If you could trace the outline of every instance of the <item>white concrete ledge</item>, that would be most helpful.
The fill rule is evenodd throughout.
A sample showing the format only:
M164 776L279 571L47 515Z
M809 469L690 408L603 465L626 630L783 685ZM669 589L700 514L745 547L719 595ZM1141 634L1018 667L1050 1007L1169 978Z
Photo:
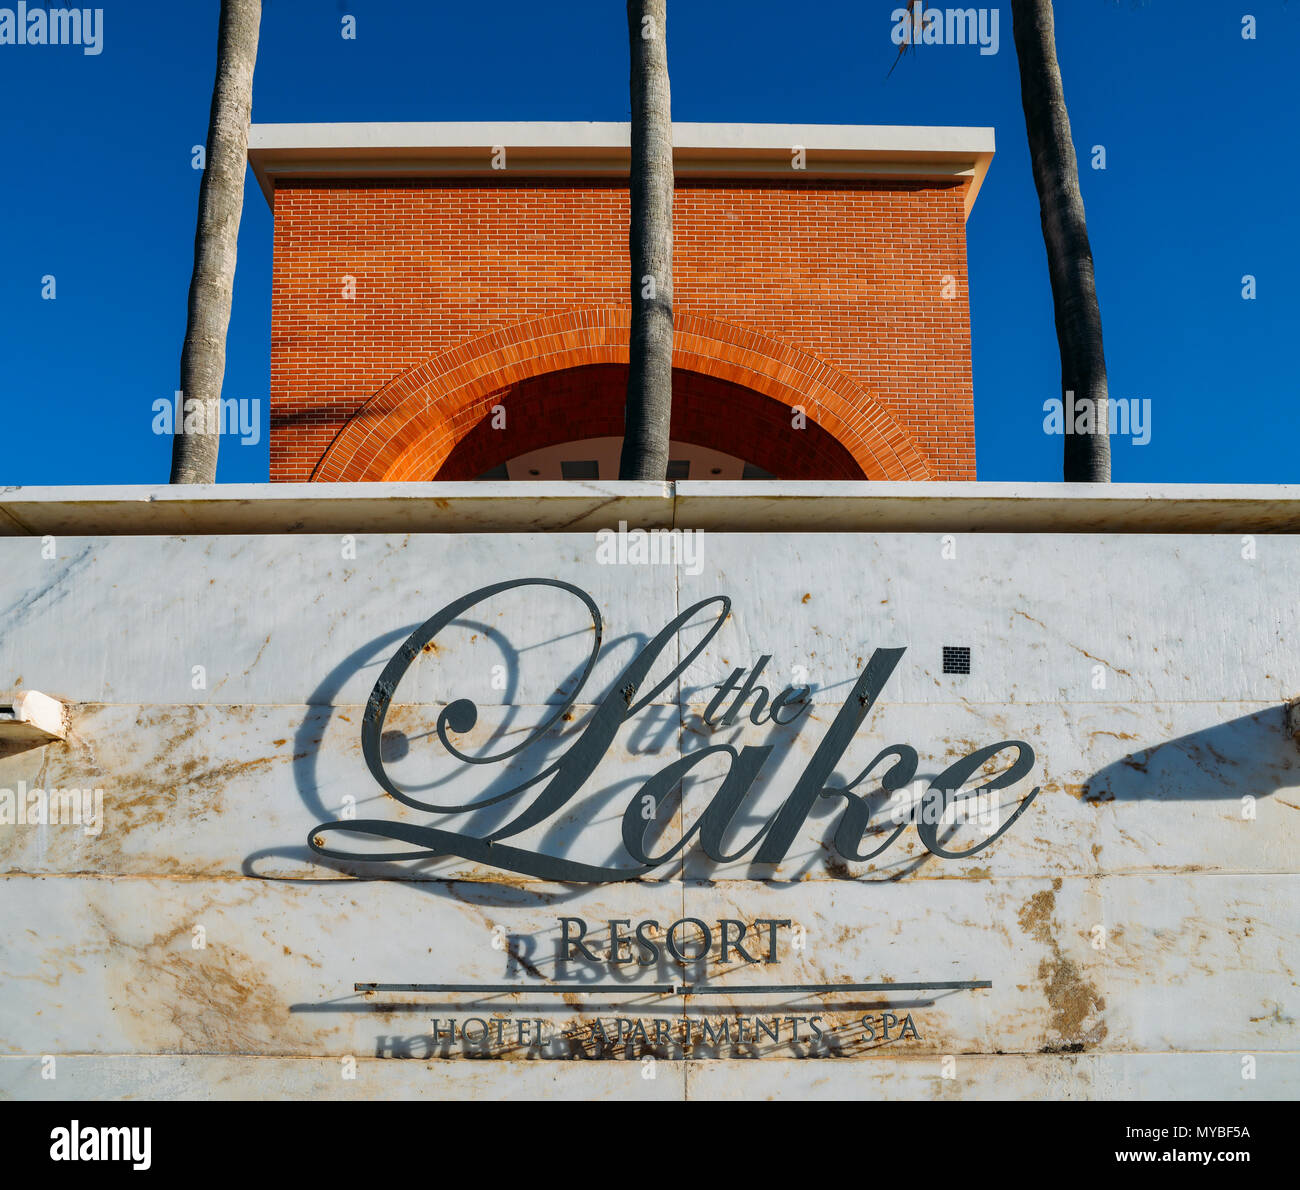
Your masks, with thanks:
M513 532L591 532L603 527L690 528L721 532L818 531L1070 533L1300 533L1300 485L1236 485L1004 483L819 483L710 481L666 483L378 483L0 488L0 535L168 535L399 532L426 533Z
M66 738L67 730L67 710L60 701L35 690L20 690L10 694L0 694L0 747L16 744L39 744Z
M414 122L410 123L255 124L250 131L248 159L269 203L278 179L435 176L448 177L628 177L630 124L594 122ZM969 214L995 151L993 129L975 127L674 123L674 162L678 177L797 178L890 177L917 179L971 179L965 206ZM498 147L505 149L505 169L493 164ZM800 169L794 168L794 148L804 149Z

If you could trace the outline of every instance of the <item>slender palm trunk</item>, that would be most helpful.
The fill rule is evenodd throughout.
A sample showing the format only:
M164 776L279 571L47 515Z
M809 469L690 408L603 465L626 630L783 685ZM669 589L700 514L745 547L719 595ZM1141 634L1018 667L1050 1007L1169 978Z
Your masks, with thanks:
M630 234L632 318L624 439L620 463L620 479L665 480L667 472L670 435L673 329L672 220L674 177L670 94L666 46L666 0L627 0L630 53L631 131Z
M192 277L189 291L187 326L181 361L180 385L183 401L174 430L171 483L215 483L219 442L220 400L225 368L226 340L232 302L238 234L241 217L255 66L260 24L261 0L221 0L216 71L203 175L201 180ZM183 432L187 420L195 432ZM189 410L198 416L183 416Z
M1071 392L1077 408L1084 399L1092 401L1093 433L1073 433L1069 424L1064 439L1064 480L1107 483L1110 479L1110 448L1108 432L1108 391L1101 322L1092 257L1080 189L1077 164L1055 46L1052 0L1012 0L1013 27L1020 72L1022 102L1048 260L1061 365L1063 400Z

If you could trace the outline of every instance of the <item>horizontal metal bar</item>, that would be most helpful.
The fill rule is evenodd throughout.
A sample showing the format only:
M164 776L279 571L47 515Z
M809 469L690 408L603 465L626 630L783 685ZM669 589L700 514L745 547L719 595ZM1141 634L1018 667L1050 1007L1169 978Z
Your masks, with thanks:
M632 985L618 984L476 984L354 983L355 992L498 993L570 994L605 993L680 995L736 995L759 994L829 994L843 992L877 992L967 990L988 989L992 987L991 981L941 981L937 982L883 983L846 983L799 985L683 985L657 984Z

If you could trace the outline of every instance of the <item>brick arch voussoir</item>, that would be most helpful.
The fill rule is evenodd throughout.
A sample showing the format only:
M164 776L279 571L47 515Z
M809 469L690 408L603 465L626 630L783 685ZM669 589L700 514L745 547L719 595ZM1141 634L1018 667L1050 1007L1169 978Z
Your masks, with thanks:
M550 372L596 364L628 364L629 307L575 310L525 321L466 342L406 372L381 389L342 427L312 473L313 481L371 481L432 474L472 424L491 408L487 399L519 382ZM708 315L680 312L675 319L673 367L736 383L796 409L842 444L869 480L927 480L932 474L923 452L874 395L825 362L792 345Z

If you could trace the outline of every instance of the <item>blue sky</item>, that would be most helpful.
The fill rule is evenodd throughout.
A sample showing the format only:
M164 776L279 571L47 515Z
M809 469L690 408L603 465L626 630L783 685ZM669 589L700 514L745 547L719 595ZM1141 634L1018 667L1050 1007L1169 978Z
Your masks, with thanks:
M1151 442L1113 441L1116 481L1294 482L1300 411L1295 352L1300 264L1300 168L1295 151L1300 4L1283 0L1061 0L1056 32L1096 264L1112 397L1151 400ZM102 53L88 57L77 47L0 46L0 484L165 483L171 443L151 433L152 403L176 389L200 174L191 168L191 146L205 140L215 49L217 0L104 0ZM999 53L958 46L921 47L885 79L893 59L891 1L827 0L796 6L784 0L668 0L674 118L698 121L981 125L996 129L998 152L968 228L979 479L1059 480L1061 439L1044 435L1042 405L1060 382L1050 294L1020 104L1009 5L1001 5ZM628 119L626 19L620 0L462 5L371 0L265 0L254 107L254 121ZM262 436L256 447L223 439L220 480L265 481L272 225L269 210L249 175L229 344L225 395L262 398ZM356 41L339 36L343 13L357 17ZM1092 145L1105 145L1107 169L1089 169ZM1257 277L1257 299L1242 300L1243 275ZM1242 39L1243 13L1257 18L1257 38ZM55 300L42 300L44 276L55 276Z

